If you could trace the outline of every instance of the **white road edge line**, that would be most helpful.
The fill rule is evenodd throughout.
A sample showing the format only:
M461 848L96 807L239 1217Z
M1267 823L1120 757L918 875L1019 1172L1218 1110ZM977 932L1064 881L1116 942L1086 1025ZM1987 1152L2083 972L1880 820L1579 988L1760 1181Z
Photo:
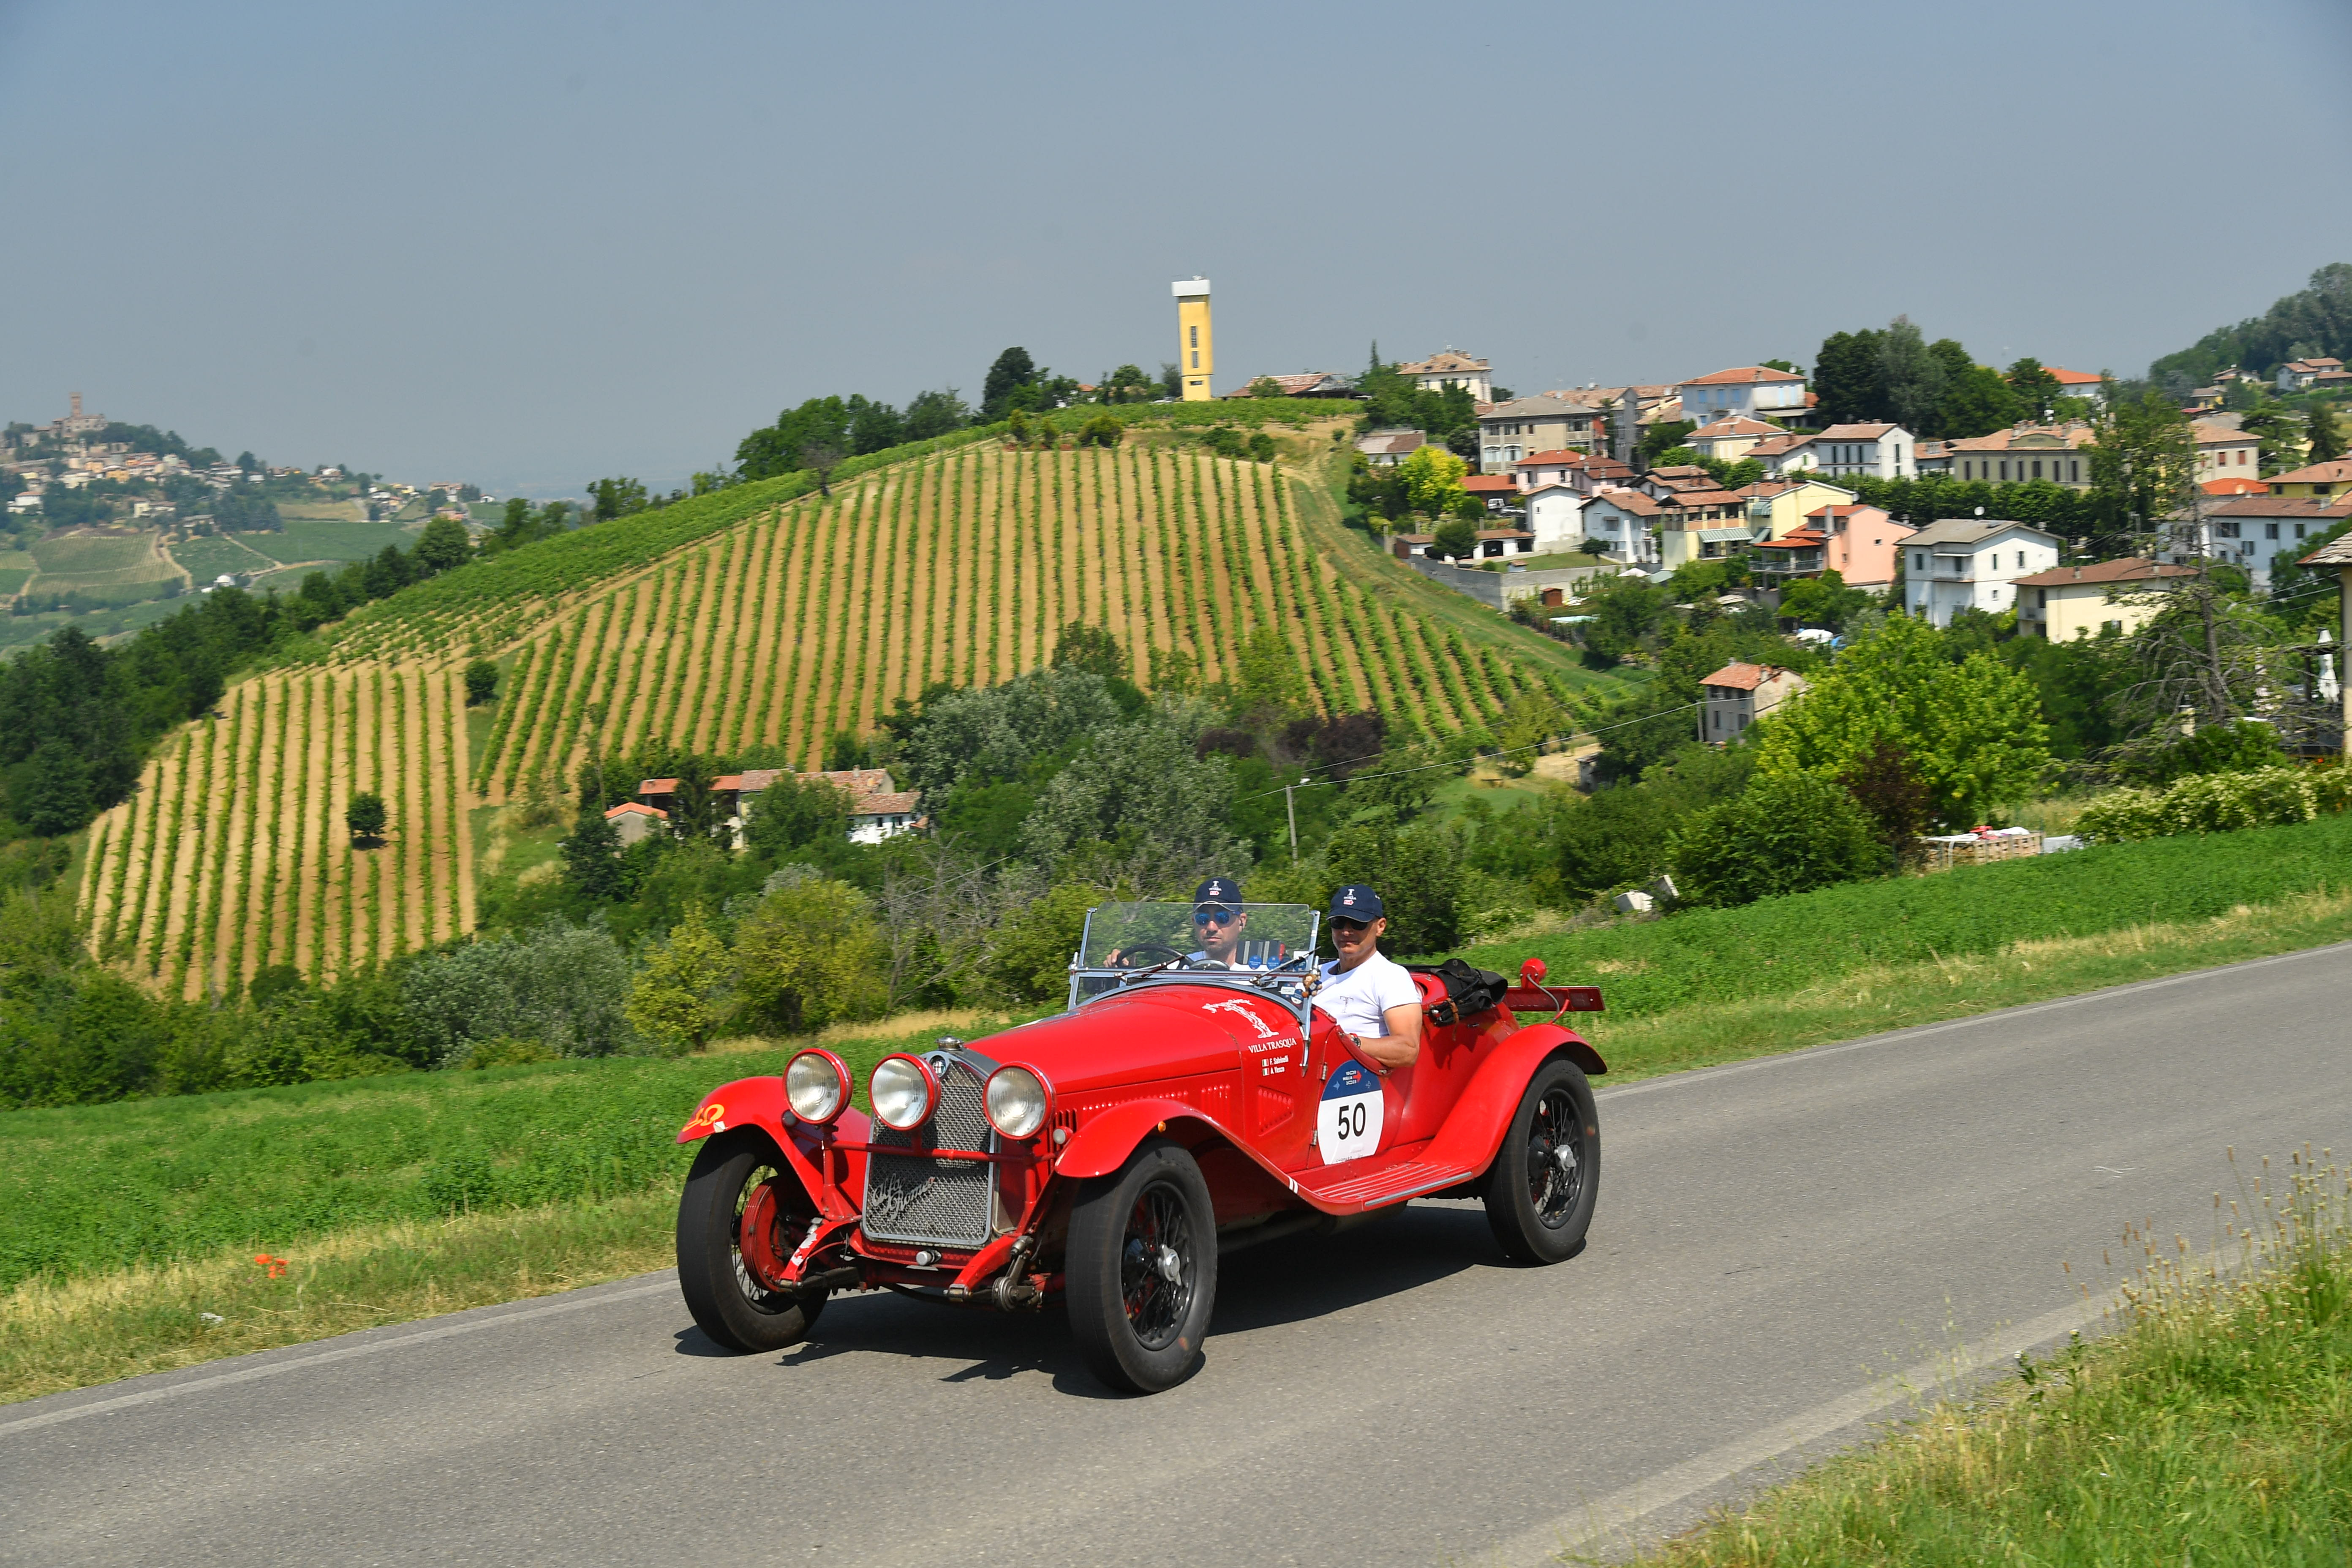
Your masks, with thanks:
M218 1373L8 1421L0 1419L0 1436L50 1426L104 1413L156 1403L196 1392L261 1380L324 1364L388 1353L423 1342L457 1337L677 1289L674 1277L582 1299L560 1300L521 1310L474 1318L436 1327Z
M1630 1547L1640 1521L1721 1484L1755 1467L1875 1415L1899 1409L1984 1369L2078 1331L2109 1312L2112 1303L2105 1299L2072 1304L1979 1341L1954 1356L1933 1359L1786 1420L1707 1451L1512 1538L1480 1554L1480 1560L1517 1567L1552 1564L1570 1552L1595 1555L1607 1549Z
M2352 953L2352 942L2333 944L2144 981L1932 1024L1904 1028L1853 1041L1818 1046L1662 1076L1595 1091L1596 1100L1618 1099L1857 1051L1897 1045L1943 1033L2239 973L2248 970L2315 957Z

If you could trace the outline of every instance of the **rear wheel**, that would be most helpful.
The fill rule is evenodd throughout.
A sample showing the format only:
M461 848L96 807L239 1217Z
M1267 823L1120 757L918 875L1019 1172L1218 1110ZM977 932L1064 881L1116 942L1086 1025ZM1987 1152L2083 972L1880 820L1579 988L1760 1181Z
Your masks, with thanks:
M814 1213L796 1179L784 1168L762 1134L748 1131L707 1139L698 1150L681 1197L677 1233L677 1267L682 1293L696 1321L712 1340L731 1350L752 1352L781 1350L803 1339L823 1309L826 1292L796 1293L776 1289L760 1277L793 1253Z
M1090 1372L1108 1386L1126 1392L1156 1393L1177 1384L1197 1369L1215 1291L1217 1256L1213 1209L1204 1180L1189 1152L1172 1142L1145 1143L1116 1175L1089 1182L1080 1192L1071 1215L1066 1258L1066 1300L1073 1335Z
M1600 1147L1595 1103L1584 1072L1570 1061L1553 1059L1532 1076L1485 1183L1483 1197L1490 1227L1506 1254L1516 1261L1544 1265L1564 1260L1581 1250L1597 1200Z

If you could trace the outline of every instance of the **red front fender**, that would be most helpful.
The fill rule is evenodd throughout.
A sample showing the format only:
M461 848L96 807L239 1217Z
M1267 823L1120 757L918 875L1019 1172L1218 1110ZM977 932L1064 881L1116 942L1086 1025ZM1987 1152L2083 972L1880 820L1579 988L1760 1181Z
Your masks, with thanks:
M1589 1074L1606 1073L1605 1063L1591 1045L1569 1029L1546 1022L1521 1028L1506 1037L1480 1068L1462 1093L1422 1158L1430 1163L1484 1171L1491 1163L1531 1077L1544 1061L1558 1055L1570 1060Z
M839 1142L863 1145L870 1139L868 1120L855 1108L845 1108L829 1129L814 1127L793 1116L786 1103L782 1078L763 1077L735 1080L710 1092L676 1140L681 1144L740 1127L756 1126L767 1133L822 1214L835 1220L856 1215L864 1186L866 1157L862 1150L835 1147Z

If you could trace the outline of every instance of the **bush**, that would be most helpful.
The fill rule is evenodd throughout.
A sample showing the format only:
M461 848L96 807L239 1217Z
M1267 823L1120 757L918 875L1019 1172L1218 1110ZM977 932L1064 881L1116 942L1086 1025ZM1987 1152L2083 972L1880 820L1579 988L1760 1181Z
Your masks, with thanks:
M1086 422L1079 431L1076 443L1081 447L1116 447L1123 437L1125 426L1120 421L1108 415L1098 415Z
M2321 792L2302 770L2276 765L2253 771L2190 775L2164 789L2126 788L2107 792L2088 803L2077 821L2077 831L2101 842L2122 843L2177 834L2198 834L2285 825L2310 820L2322 810Z
M462 673L467 705L477 705L491 700L495 695L499 678L497 666L488 658L477 658L467 664Z
M469 1050L475 1043L503 1037L536 1040L562 1057L602 1056L624 1049L635 1042L623 1011L629 983L629 962L611 935L598 926L573 926L555 917L537 928L499 940L476 942L419 961L401 978L400 1001L419 1058L439 1065Z
M785 1035L818 1030L834 1022L879 1017L887 1011L889 946L882 926L867 896L845 882L803 876L771 890L739 930L736 956L740 974L740 990L747 1020Z
M1885 869L1889 860L1874 823L1841 785L1809 774L1758 775L1738 798L1699 812L1674 851L1674 865L1678 889L1691 901L1719 906L1735 906L1869 877Z

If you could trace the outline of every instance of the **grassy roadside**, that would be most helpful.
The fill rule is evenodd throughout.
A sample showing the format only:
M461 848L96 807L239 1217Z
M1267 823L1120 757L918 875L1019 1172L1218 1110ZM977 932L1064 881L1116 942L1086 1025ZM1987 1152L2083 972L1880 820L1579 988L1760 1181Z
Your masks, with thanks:
M751 1041L718 1056L541 1064L7 1113L0 1118L0 1401L623 1276L663 1262L673 1196L688 1157L671 1140L701 1095L728 1079L782 1070L787 1049ZM1757 1056L2352 939L2352 891L2341 875L2352 824L2334 819L2284 828L2090 851L1540 939L1555 979L1602 982L1612 1011L1582 1020L1619 1081ZM828 1041L859 1071L908 1037L982 1033L1011 1020L905 1018L893 1033ZM1516 968L1510 950L1484 950L1478 962ZM288 1260L275 1281L255 1255Z
M2270 1194L2252 1184L2238 1216L2263 1261L2233 1280L2190 1271L2152 1248L2118 1334L2035 1363L2021 1357L2021 1373L1972 1400L1945 1404L1891 1436L1826 1463L1640 1560L1650 1568L1823 1568L2001 1563L2111 1565L2336 1564L2352 1558L2352 1266L2343 1226L2352 1190L2340 1169L2315 1166L2305 1151Z

